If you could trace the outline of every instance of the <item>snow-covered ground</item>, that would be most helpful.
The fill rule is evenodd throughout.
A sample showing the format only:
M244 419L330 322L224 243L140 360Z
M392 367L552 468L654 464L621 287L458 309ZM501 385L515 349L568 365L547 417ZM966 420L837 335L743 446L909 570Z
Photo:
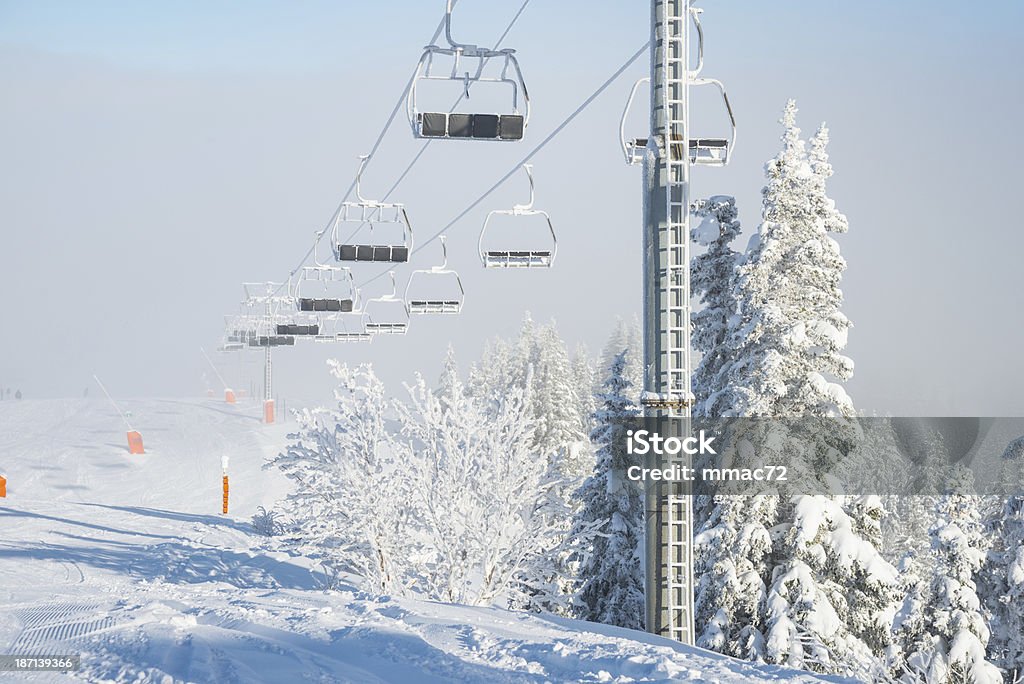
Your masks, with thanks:
M750 665L645 634L553 617L372 596L350 589L323 593L308 560L266 550L266 538L253 534L248 520L260 504L269 508L289 490L281 475L261 468L265 458L283 446L290 425L263 426L257 404L246 401L234 406L211 400L136 400L124 403L146 443L146 455L129 455L122 420L102 400L0 401L0 473L8 479L8 496L0 501L0 654L82 653L83 669L75 674L0 673L0 681L231 682L711 682L816 681L820 679L780 668ZM221 515L221 457L230 457L231 514Z

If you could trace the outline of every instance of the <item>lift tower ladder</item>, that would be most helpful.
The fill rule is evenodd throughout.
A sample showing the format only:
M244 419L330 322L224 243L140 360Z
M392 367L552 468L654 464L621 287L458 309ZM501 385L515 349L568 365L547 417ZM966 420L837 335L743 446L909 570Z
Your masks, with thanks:
M672 419L659 422L664 436L685 436L690 430L691 392L689 235L690 169L689 85L696 74L689 70L691 0L652 0L651 133L644 158L645 209L644 226L644 390L641 399L645 417ZM645 558L646 630L689 644L694 644L693 512L691 490L687 483L659 481L646 483ZM691 459L681 454L663 465L692 466Z

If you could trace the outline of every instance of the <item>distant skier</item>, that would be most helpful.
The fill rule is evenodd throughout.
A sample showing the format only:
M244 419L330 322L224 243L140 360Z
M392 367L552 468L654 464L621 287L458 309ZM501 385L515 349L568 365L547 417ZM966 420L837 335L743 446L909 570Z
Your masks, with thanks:
M20 390L20 389L16 391L15 395L15 399L17 400L21 400L22 398L22 394Z

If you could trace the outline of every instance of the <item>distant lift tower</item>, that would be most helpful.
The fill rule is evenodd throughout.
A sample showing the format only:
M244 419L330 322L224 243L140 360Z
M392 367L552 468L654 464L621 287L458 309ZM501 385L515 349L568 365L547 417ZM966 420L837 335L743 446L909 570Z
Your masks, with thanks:
M280 335L276 322L280 310L294 311L297 305L295 298L290 291L290 287L286 289L282 283L266 282L268 283L243 283L246 295L245 305L254 311L263 306L264 311L253 337L258 342L253 346L262 346L265 351L264 380L264 397L263 412L264 422L268 424L275 422L275 403L273 397L273 385L272 350L273 346L294 345L294 337L287 335Z
M735 140L735 121L722 83L699 76L703 66L703 33L700 22L701 10L691 5L691 0L652 0L650 79L642 79L634 88L630 103L643 80L651 83L650 137L626 140L624 130L627 110L623 115L622 146L628 163L644 165L644 389L640 400L647 418L674 418L670 423L677 437L689 433L693 395L691 390L689 234L690 228L690 167L727 165ZM651 632L690 644L695 642L692 490L688 484L675 482L648 482L646 493L645 555L646 628ZM689 117L691 86L714 86L720 91L731 126L730 138L694 138ZM681 456L678 465L691 466L690 460ZM696 31L696 43L690 40L691 25Z

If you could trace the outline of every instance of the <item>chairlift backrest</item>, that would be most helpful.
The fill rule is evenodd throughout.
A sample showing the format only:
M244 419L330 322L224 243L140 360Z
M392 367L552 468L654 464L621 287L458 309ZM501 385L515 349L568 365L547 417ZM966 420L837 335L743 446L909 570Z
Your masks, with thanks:
M514 50L484 48L476 45L457 43L451 35L452 0L447 0L445 27L447 47L431 45L424 49L407 96L407 112L414 136L418 138L505 141L522 141L529 120L530 106L528 91ZM506 111L465 113L459 112L423 111L418 98L418 85L431 81L457 82L461 87L465 98L469 98L472 85L478 83L503 84L511 89L511 105ZM487 73L486 68L491 60L498 60L501 67L496 75ZM451 63L449 68L440 68L435 62Z
M549 215L545 212L534 208L535 187L531 165L525 163L523 167L527 174L530 185L530 199L527 204L515 205L512 209L491 211L485 220L478 242L478 248L483 265L487 268L531 268L552 266L557 252L557 238ZM545 222L550 238L550 245L538 246L525 246L521 240L505 238L498 241L498 245L491 245L488 236L489 230L493 231L493 218L504 216L519 218L528 217L538 217Z

